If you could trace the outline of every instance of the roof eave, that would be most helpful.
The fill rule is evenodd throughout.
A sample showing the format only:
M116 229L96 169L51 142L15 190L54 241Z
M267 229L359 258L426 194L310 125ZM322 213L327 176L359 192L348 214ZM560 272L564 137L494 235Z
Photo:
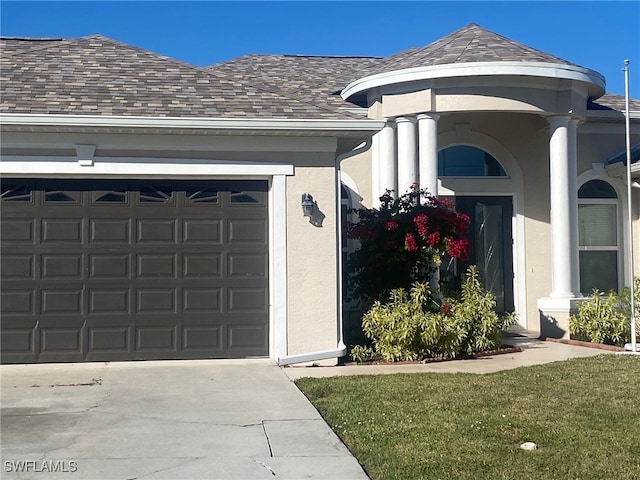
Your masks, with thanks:
M0 125L3 130L39 130L48 129L70 131L81 131L89 129L110 130L124 130L166 133L183 132L187 130L192 132L211 133L242 134L248 132L265 135L276 134L338 136L359 136L365 133L374 133L383 128L384 122L380 120L362 119L336 119L222 118L192 117L105 116L87 115L0 113Z
M597 72L586 68L568 64L560 64L540 62L498 61L496 62L468 62L417 67L386 72L361 78L348 85L341 93L342 98L346 100L355 95L373 88L381 87L386 85L444 78L488 76L527 76L565 79L587 83L589 87L589 97L594 98L602 96L605 92L605 78Z

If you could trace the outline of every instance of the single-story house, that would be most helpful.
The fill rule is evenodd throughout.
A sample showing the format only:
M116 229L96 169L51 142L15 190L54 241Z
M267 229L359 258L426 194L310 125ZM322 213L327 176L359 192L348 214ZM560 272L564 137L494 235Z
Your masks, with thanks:
M557 336L567 336L568 317L579 299L593 288L619 290L625 285L629 266L628 228L640 246L640 190L633 189L632 226L627 219L624 97L606 93L603 75L471 24L422 48L413 48L385 58L277 55L249 55L207 68L200 68L98 35L74 39L2 38L0 71L1 175L2 363L253 357L267 355L279 363L330 362L345 354L342 273L345 255L352 247L341 234L348 207L376 207L386 188L402 194L415 182L435 195L453 197L457 208L471 215L471 262L479 266L486 288L495 293L500 311L517 311L519 329ZM640 151L640 101L632 100L630 120L635 161ZM634 179L640 177L640 161L632 164Z

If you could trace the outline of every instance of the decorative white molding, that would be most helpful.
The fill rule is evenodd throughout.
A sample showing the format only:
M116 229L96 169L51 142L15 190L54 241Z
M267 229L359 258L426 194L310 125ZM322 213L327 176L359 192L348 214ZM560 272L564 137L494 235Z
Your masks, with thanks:
M290 164L279 164L256 162L244 162L214 161L198 159L168 158L135 158L135 162L129 157L95 157L91 171L91 176L143 178L152 177L181 178L196 177L204 175L220 177L287 175L294 175L294 166ZM5 155L0 163L0 174L8 176L50 177L70 177L87 175L87 170L71 157L53 156L35 156Z
M538 62L498 61L500 62L467 62L463 63L425 66L386 72L361 78L348 85L341 93L342 98L347 99L356 94L375 88L395 84L445 78L486 76L493 77L501 76L530 77L542 77L569 80L586 83L589 87L589 97L601 97L605 92L605 79L601 74L593 70L573 65Z
M325 136L332 136L331 132L339 131L346 132L376 132L384 126L384 121L367 119L258 119L216 118L192 117L193 118L172 117L112 116L84 115L24 114L2 113L0 117L1 126L34 127L120 128L212 130L269 131L277 130L304 131L308 132L317 131Z
M271 299L270 314L270 357L276 361L280 358L286 356L288 352L288 337L287 333L288 325L287 300L288 296L287 285L287 222L286 175L274 175L271 181L269 214L270 220L270 295Z
M95 145L83 145L77 144L76 147L77 160L79 165L84 166L93 166L96 147Z

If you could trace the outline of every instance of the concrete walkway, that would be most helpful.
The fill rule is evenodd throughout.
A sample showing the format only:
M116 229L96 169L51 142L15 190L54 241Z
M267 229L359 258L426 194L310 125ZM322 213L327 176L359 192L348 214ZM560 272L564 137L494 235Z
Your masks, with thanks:
M189 479L368 479L361 467L316 411L278 366L269 360L252 360L178 361L34 365L5 365L0 368L2 388L2 479L8 479Z
M5 365L0 367L2 389L1 408L2 479L47 479L64 478L109 480L160 479L368 479L361 467L316 411L290 380L299 378L341 375L434 372L488 373L517 367L609 353L598 349L547 342L525 337L511 337L506 342L522 348L522 352L480 358L424 364L321 367L276 367L271 360L214 360L34 365Z
M453 373L461 372L483 374L509 369L564 360L571 358L593 356L613 352L587 347L570 345L521 336L506 337L503 343L522 348L521 352L482 357L475 359L456 360L421 364L377 365L356 365L329 367L291 367L283 369L288 377L293 380L304 377L318 377L348 375L360 375L406 373L421 373L430 372Z

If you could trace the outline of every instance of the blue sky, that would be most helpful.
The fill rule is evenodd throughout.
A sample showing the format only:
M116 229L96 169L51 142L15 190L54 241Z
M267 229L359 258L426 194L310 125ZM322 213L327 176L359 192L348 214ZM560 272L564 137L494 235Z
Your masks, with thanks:
M640 99L640 1L496 1L409 1L302 2L244 1L225 2L209 1L58 1L0 0L0 33L5 36L54 37L70 38L99 33L117 40L201 66L205 66L250 53L281 53L292 54L385 56L413 47L424 46L472 22L519 42L600 72L607 78L607 91L624 95L623 60L629 58L631 77L630 91L633 98Z

